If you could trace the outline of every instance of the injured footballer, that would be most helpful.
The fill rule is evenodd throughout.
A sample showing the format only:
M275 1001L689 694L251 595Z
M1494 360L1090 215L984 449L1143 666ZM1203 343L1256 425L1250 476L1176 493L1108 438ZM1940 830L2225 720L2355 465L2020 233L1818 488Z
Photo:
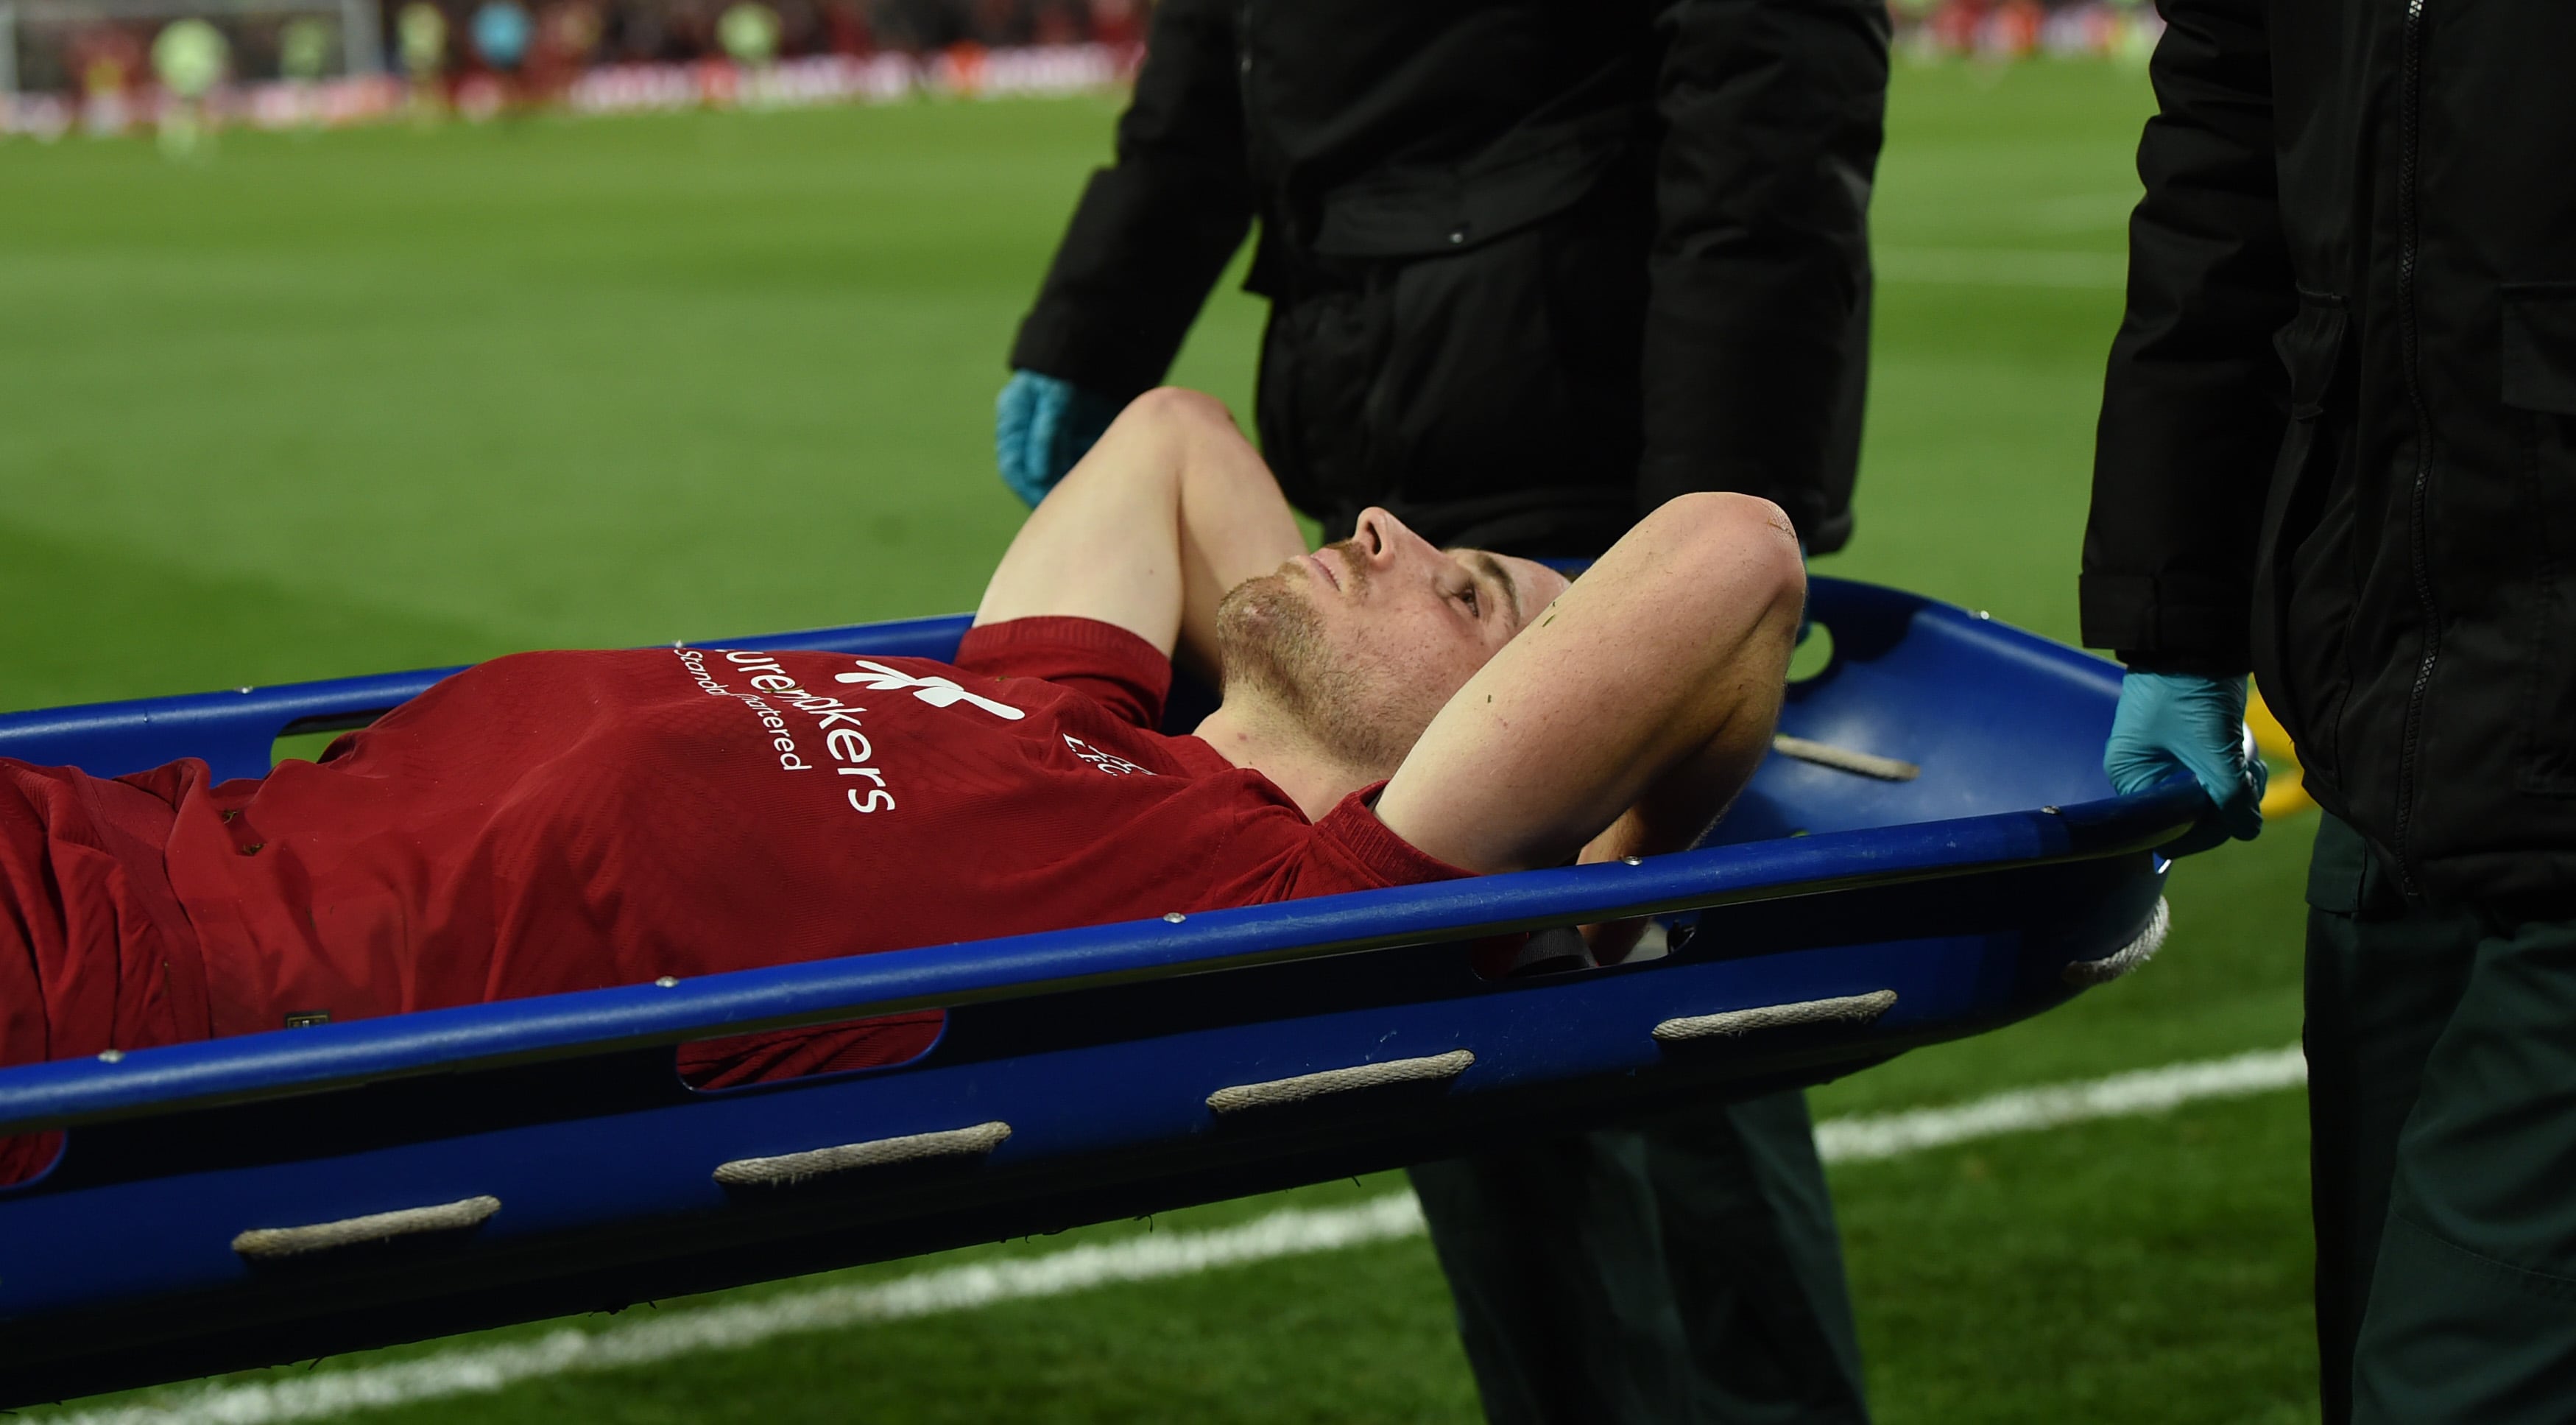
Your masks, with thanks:
M219 784L193 759L119 779L0 761L0 1065L472 1003L1678 849L1707 830L1766 752L1804 594L1801 563L1787 517L1759 498L1694 493L1656 509L1572 586L1546 565L1428 544L1383 510L1364 514L1352 539L1310 554L1269 472L1218 402L1168 389L1140 397L1026 523L1001 561L954 661L666 649L521 653L460 672L309 762ZM902 1061L936 1035L935 1012L687 1046L682 1070L702 1086ZM1222 705L1186 736L1156 732L1175 659L1219 671Z

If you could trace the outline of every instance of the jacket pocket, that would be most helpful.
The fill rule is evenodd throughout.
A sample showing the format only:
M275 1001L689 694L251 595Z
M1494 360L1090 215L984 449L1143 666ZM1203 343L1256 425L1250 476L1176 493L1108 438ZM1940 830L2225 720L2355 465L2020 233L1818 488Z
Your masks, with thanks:
M1321 266L1332 284L1321 293L1276 303L1262 380L1264 439L1293 447L1278 467L1293 499L1322 516L1291 478L1303 470L1327 508L1348 513L1374 501L1444 529L1516 510L1615 502L1622 530L1633 507L1640 424L1639 365L1653 207L1647 169L1587 160L1572 169L1530 167L1496 188L1434 189L1456 204L1398 200L1394 190L1338 199L1327 211ZM1472 218L1430 220L1454 210Z
M2298 315L2274 337L2288 377L2289 419L2272 475L2257 550L2252 647L2256 676L2267 703L2298 744L2303 764L2331 775L2336 722L2350 685L2345 654L2353 595L2349 551L2352 525L2351 490L2337 487L2342 424L2332 414L2350 383L2342 367L2348 327L2347 307L2339 296L2301 291Z
M2521 744L2516 760L2518 789L2548 795L2576 795L2576 283L2507 283L2502 292L2500 396L2520 424L2524 457L2519 505L2525 513L2523 536L2532 541L2531 584L2523 626Z
M1580 354L1561 327L1548 264L1552 223L1524 228L1465 253L1402 262L1390 271L1390 337L1386 358L1370 391L1367 417L1387 485L1406 504L1441 504L1478 499L1564 481L1589 462L1582 441L1605 433L1586 426L1568 365Z

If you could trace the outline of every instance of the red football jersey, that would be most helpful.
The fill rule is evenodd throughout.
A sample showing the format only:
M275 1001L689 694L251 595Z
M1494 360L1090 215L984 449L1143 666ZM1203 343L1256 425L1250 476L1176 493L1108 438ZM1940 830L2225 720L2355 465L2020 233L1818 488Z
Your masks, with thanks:
M202 942L210 1030L219 1036L281 1027L291 1015L355 1018L1462 876L1402 841L1355 795L1315 823L1259 772L1233 767L1201 740L1153 732L1171 676L1168 659L1132 633L1085 619L1031 618L970 631L955 662L678 649L536 653L498 659L458 674L331 749L320 763L287 762L269 776L189 792L166 846L170 879ZM903 1059L935 1036L936 1012L831 1031L754 1036L693 1047L682 1060L692 1080L712 1084Z
M83 1057L111 1048L140 1048L205 1037L209 1029L196 938L163 870L162 854L177 803L202 776L204 764L182 764L123 780L102 780L69 768L39 767L0 758L0 1065ZM0 1186L23 1180L54 1160L61 1134L0 1137Z

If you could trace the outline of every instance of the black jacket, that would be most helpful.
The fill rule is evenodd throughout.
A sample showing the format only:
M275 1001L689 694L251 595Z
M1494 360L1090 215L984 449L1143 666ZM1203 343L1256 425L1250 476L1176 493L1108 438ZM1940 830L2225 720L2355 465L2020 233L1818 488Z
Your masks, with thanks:
M2083 574L2084 638L2145 666L2256 673L2265 698L2294 734L2316 798L2379 845L2410 888L2438 899L2522 902L2576 912L2576 82L2576 4L2550 0L2165 0L2169 28L2152 67L2161 108L2139 150L2147 194L2133 220L2128 312L2110 361Z
M1595 553L1665 498L1701 488L1757 492L1785 506L1818 552L1846 539L1869 317L1865 209L1881 133L1888 34L1880 0L1299 0L1163 0L1112 167L1093 176L1011 361L1124 398L1160 380L1216 277L1256 216L1263 231L1249 286L1273 299L1257 412L1267 455L1295 502L1334 526L1381 502L1434 538L1532 552Z

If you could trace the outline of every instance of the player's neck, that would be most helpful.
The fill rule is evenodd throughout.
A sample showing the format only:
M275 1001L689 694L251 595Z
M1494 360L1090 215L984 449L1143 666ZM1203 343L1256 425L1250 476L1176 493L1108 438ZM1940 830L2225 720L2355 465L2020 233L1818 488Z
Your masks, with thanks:
M1272 708L1246 706L1241 699L1229 699L1195 729L1195 734L1231 764L1259 772L1290 797L1311 822L1319 820L1349 794L1380 779L1363 769L1350 768L1326 752L1300 723Z

